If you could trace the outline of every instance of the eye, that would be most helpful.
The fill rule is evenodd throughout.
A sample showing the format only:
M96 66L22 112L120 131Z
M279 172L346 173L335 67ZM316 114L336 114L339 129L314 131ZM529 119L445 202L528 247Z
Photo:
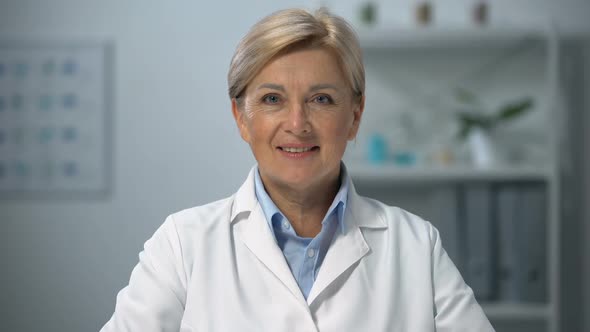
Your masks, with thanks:
M274 94L267 94L269 95L265 95L262 99L264 103L269 104L277 104L280 102L280 98L278 95Z
M312 100L315 102L321 104L331 104L333 101L331 97L327 95L318 95Z

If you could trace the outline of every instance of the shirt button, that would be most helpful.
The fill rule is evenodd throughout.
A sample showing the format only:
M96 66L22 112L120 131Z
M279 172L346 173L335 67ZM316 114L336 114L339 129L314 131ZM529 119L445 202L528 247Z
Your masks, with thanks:
M314 257L315 253L315 250L313 248L309 248L311 249L308 249L307 254L309 258L310 258Z
M285 220L282 224L283 228L288 229L290 228L290 226L289 222Z

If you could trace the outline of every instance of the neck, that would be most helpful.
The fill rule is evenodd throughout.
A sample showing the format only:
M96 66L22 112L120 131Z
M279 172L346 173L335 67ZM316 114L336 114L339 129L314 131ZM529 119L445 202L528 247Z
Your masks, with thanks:
M300 236L305 237L314 237L320 232L322 227L321 223L336 195L340 187L340 183L339 174L321 183L316 184L303 188L292 188L288 186L274 183L268 179L261 173L261 178L264 184L265 189L277 207L289 220L296 233Z

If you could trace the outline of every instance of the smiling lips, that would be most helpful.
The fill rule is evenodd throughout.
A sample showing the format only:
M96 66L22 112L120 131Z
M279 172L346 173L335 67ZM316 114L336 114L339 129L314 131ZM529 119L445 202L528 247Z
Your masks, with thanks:
M319 151L319 146L307 145L305 146L279 146L277 149L284 155L290 158L303 158L315 153L315 152Z

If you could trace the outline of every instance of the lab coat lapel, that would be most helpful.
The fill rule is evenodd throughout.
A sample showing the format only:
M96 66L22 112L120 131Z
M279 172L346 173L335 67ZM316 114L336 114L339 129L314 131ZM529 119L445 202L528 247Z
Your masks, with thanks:
M260 262L281 281L298 300L304 304L306 303L304 298L290 269L270 229L262 209L255 197L253 173L252 172L235 197L234 205L238 208L232 214L237 216L242 209L250 209L249 215L241 220L234 220L236 233L249 250L253 253ZM245 201L250 204L244 204Z
M319 272L318 276L313 285L307 300L309 305L336 279L349 268L369 252L369 246L365 241L359 228L356 227L352 229L349 229L346 233L336 232L334 240L325 257Z
M334 235L333 241L325 257L316 280L313 285L307 300L307 304L311 305L325 289L329 286L341 275L370 252L370 247L363 236L361 228L386 229L387 227L381 216L376 213L376 209L369 204L366 200L359 196L356 192L352 182L349 183L348 205L346 209L344 221L345 229L339 228Z

